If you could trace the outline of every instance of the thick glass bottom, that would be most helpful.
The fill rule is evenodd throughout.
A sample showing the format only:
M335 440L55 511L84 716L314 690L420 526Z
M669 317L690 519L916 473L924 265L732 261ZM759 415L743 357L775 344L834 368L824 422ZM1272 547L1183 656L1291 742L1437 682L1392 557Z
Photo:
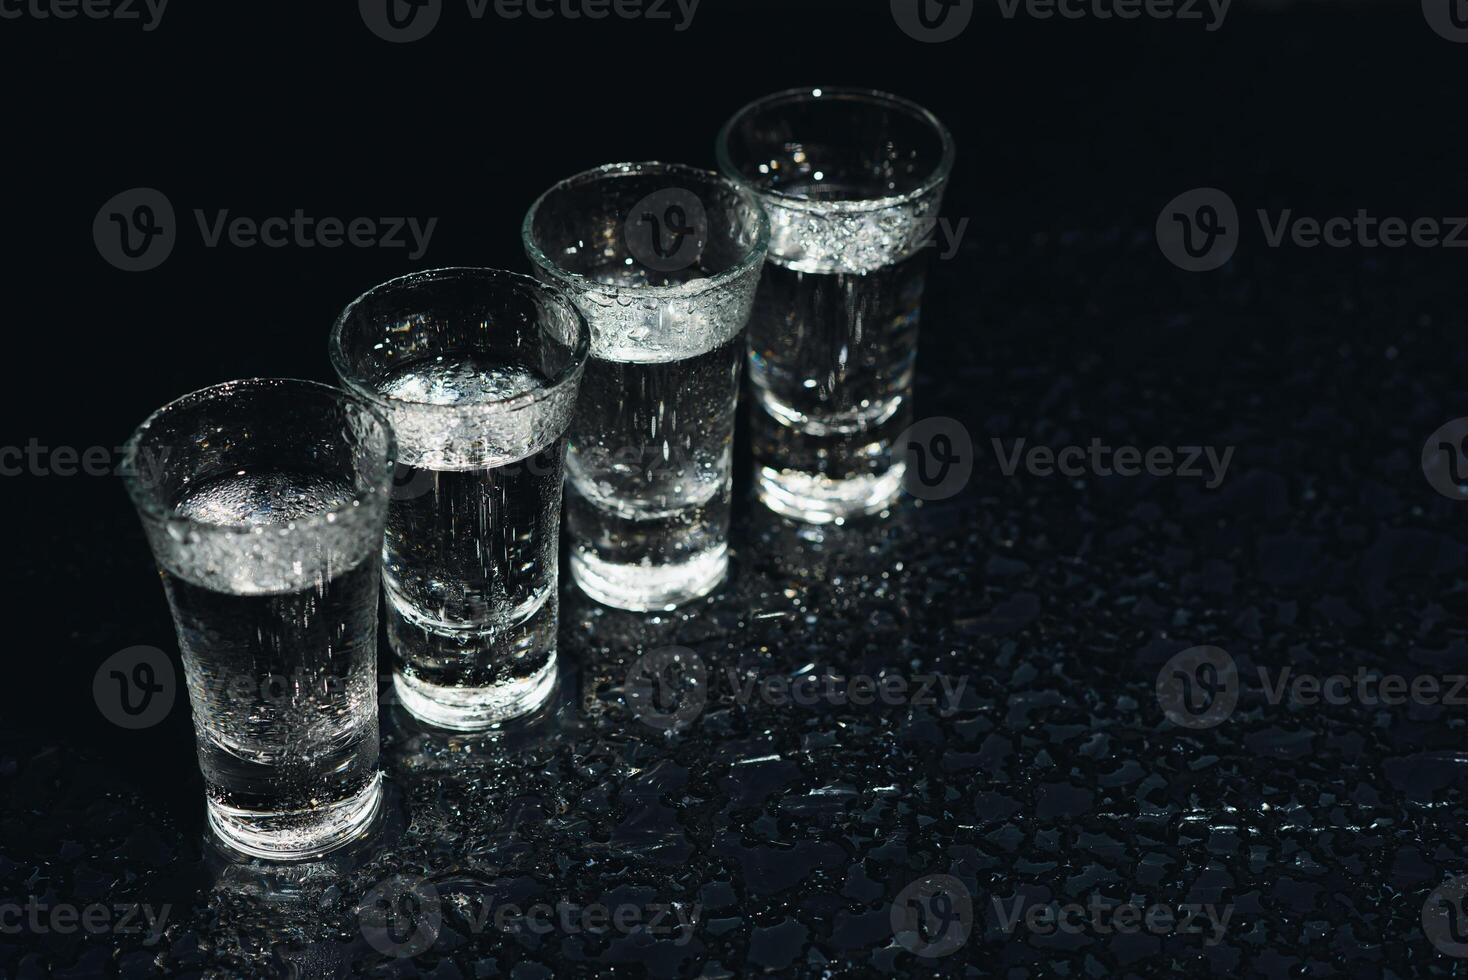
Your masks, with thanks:
M394 671L394 688L400 702L409 713L425 724L454 731L479 731L538 710L551 696L556 686L557 672L555 650L552 646L543 668L528 676L485 687L448 686L431 684L398 671Z
M366 833L378 813L382 796L382 773L375 773L363 789L347 799L301 811L262 811L233 808L213 800L207 801L207 818L212 830L225 846L252 857L276 860L306 860L320 857L358 839Z
M613 563L601 558L590 547L573 547L571 554L571 568L574 579L583 592L601 604L630 611L666 611L712 592L726 577L729 563L727 544L722 543L683 562L654 565L649 563Z
M429 617L400 600L391 589L387 589L387 637L394 654L394 690L399 701L409 713L426 725L461 732L479 731L538 710L550 697L556 685L556 634L558 622L558 599L552 587L513 610L502 620L448 624Z
M813 524L821 524L880 512L891 506L901 493L906 469L906 462L896 462L883 473L862 474L840 479L819 474L763 466L758 473L758 493L761 501L773 511L783 516Z

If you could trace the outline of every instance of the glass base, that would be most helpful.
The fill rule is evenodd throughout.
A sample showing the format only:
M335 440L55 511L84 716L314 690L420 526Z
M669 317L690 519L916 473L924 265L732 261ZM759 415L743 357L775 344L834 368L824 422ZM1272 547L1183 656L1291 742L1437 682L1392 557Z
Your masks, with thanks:
M348 799L306 811L266 811L244 810L226 806L213 800L207 800L207 817L210 828L226 847L252 857L274 860L303 860L317 858L359 839L371 826L379 810L382 797L382 776L378 771L361 791Z
M600 558L592 549L577 547L571 551L571 569L576 584L592 599L606 606L637 612L666 611L711 593L726 577L729 563L727 544L721 544L690 560L673 564L613 563Z
M792 470L778 470L768 466L759 468L758 491L760 500L773 511L783 516L808 523L820 524L877 513L890 507L901 494L906 468L905 462L896 462L883 473L866 474L840 479Z
M433 685L395 670L393 678L394 688L400 702L409 713L425 724L454 731L480 731L501 723L536 711L548 701L555 689L557 680L556 650L551 647L545 665L533 675L490 687L466 687Z

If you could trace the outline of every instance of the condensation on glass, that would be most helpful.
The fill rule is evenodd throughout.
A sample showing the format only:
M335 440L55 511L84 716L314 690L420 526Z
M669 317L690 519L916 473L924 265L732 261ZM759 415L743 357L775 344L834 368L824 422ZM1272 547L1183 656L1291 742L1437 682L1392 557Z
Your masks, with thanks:
M331 333L330 357L345 386L378 404L397 432L400 460L388 513L382 563L389 643L394 653L394 691L409 712L430 725L453 730L479 730L533 712L548 700L556 685L557 571L565 439L588 351L589 337L584 320L564 297L531 278L493 269L436 269L395 279L371 290L346 307Z
M711 592L727 576L734 425L749 319L768 240L768 222L753 196L712 172L680 165L648 162L606 165L552 186L529 210L522 229L523 243L539 278L564 290L586 316L592 332L591 354L570 435L567 506L572 574L580 588L602 604L637 611L670 609Z
M821 523L882 511L898 497L906 470L897 439L910 423L912 382L926 263L924 247L934 228L955 153L951 135L931 113L897 96L857 89L819 88L783 91L752 103L735 114L719 133L716 150L721 171L757 194L772 223L769 254L750 327L751 434L759 496L771 509L798 520Z
M156 561L176 625L204 779L209 825L228 846L257 858L298 859L319 856L364 834L380 805L376 655L378 563L396 452L389 423L370 403L337 389L305 381L255 379L225 383L184 396L154 413L133 435L125 451L123 473Z

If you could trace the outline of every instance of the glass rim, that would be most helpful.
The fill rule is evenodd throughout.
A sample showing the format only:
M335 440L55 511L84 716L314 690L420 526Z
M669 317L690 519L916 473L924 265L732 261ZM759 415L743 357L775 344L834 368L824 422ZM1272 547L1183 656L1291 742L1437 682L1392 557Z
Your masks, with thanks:
M715 154L720 170L726 177L759 196L769 198L783 207L799 210L854 212L877 211L904 205L929 194L943 185L950 176L956 157L956 144L949 130L934 113L915 102L888 92L860 87L819 85L791 88L772 93L748 103L733 113L720 129L715 142ZM818 102L822 100L856 102L900 111L926 125L940 138L941 154L933 169L916 188L905 193L872 197L817 200L754 184L735 166L729 148L729 141L735 125L752 114L785 104Z
M362 380L350 366L343 343L343 331L358 305L390 289L437 281L479 281L531 290L569 315L575 331L569 362L541 387L502 398L474 402L473 410L516 411L544 401L558 394L565 386L576 382L590 353L590 327L576 305L560 292L530 276L505 270L483 267L451 266L413 272L388 280L368 289L347 305L333 324L328 343L330 360L343 385L355 394L381 407L406 406L414 410L449 415L461 415L471 406L451 405L398 398L386 398Z
M685 164L656 161L629 161L604 164L578 173L557 182L540 194L527 210L521 226L521 242L533 265L544 271L556 281L580 290L593 289L621 291L651 298L691 297L728 285L764 263L770 239L769 219L758 199L746 186L715 171ZM552 195L558 192L607 180L660 174L667 174L696 179L709 186L720 186L747 200L756 219L755 241L734 265L713 275L676 285L637 285L610 283L566 269L545 253L533 237L533 223L541 208Z
M342 505L279 524L219 524L179 515L174 508L163 504L151 487L144 485L137 463L142 442L153 426L167 415L241 392L292 387L330 396L363 411L379 425L385 437L382 478L371 487L371 493L380 495L385 499L392 484L398 453L396 434L385 414L374 404L349 390L315 381L293 378L271 378L254 377L225 381L186 393L155 409L134 431L125 444L119 469L129 494L140 513L159 522L184 524L194 530L213 535L262 536L267 533L300 532L318 526L343 526L345 516L357 514L370 498L358 492Z

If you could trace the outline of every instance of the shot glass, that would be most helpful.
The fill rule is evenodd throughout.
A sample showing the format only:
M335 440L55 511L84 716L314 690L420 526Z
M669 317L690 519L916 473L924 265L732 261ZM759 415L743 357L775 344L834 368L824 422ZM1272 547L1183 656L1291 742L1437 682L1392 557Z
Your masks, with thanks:
M376 679L377 563L394 468L395 440L386 419L368 403L340 390L306 381L256 379L230 382L191 393L161 408L139 427L126 446L122 471L160 572L180 642L211 829L228 847L259 858L301 859L319 856L360 836L371 824L381 797Z
M421 272L390 281L365 293L344 310L330 334L330 358L345 387L371 400L388 416L398 436L400 463L390 504L382 555L388 638L394 654L394 690L406 710L428 725L459 731L479 730L534 711L549 698L556 684L557 570L565 436L588 352L589 336L584 320L564 297L529 277L488 269L453 268Z
M897 440L910 423L910 397L926 265L924 247L934 227L955 154L952 136L932 114L907 100L879 92L837 88L787 90L746 105L725 124L716 141L720 170L757 194L771 221L769 257L750 326L751 434L759 496L771 510L801 521L823 523L886 509L900 493L906 469Z
M522 241L538 277L563 289L586 316L592 331L591 356L571 432L567 469L571 569L579 587L599 603L635 611L670 609L713 591L727 574L734 423L748 320L768 240L768 221L753 197L712 172L679 165L649 162L613 164L582 173L553 186L532 205L523 222Z

